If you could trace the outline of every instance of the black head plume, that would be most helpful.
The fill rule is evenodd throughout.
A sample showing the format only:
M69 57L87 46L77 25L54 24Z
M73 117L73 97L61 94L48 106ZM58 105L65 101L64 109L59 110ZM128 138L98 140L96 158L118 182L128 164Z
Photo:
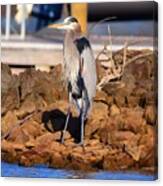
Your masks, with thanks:
M75 17L69 16L71 17L67 17L64 22L67 23L78 23L78 21Z

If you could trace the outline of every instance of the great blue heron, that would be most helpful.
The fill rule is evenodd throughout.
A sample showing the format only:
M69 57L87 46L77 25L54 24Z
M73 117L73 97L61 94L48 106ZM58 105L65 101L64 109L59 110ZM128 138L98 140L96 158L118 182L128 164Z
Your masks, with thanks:
M64 143L64 135L67 128L71 112L71 104L74 103L79 111L79 115L81 124L81 133L80 144L83 145L84 139L84 123L87 117L89 112L92 105L93 97L95 96L96 88L96 66L94 57L89 40L86 37L82 36L81 27L78 21L75 17L70 17L66 18L62 24L55 24L48 26L51 28L55 28L59 29L66 30L64 41L64 46L63 51L64 55L63 70L64 74L68 87L69 102L69 106L61 140L62 143Z

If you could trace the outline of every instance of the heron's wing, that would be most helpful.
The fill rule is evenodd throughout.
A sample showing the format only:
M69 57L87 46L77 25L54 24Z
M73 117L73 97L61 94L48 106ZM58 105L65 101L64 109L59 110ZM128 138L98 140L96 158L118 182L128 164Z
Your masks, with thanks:
M76 82L77 80L80 66L79 62L80 60L80 56L75 42L71 40L70 41L68 40L69 41L66 40L64 44L64 52L63 69L63 73L65 77L65 79L67 82L71 82L72 84ZM75 88L75 83L74 86Z
M79 53L79 62L81 69L80 67L81 73L81 75L84 81L85 86L90 102L95 95L96 89L96 78L97 80L96 73L96 67L95 60L91 46L87 38L83 37L82 38L76 39L75 42L77 49Z

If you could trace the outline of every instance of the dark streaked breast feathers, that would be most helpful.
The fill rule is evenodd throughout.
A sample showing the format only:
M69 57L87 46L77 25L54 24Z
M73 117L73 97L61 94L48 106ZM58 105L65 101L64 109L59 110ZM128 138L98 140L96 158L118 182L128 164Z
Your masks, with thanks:
M84 49L88 47L89 48L91 48L90 44L87 38L83 37L82 38L76 39L74 42L80 54L82 53Z

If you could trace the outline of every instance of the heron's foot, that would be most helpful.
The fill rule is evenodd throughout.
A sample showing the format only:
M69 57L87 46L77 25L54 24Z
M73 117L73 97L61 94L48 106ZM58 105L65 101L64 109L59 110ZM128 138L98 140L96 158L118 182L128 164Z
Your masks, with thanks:
M64 139L62 137L61 142L61 144L64 144Z
M64 136L66 131L63 130L61 135L61 139L60 140L61 144L64 144L65 140L64 141Z
M75 145L80 146L84 147L85 145L83 141L81 141Z
M80 142L81 143L76 143L72 145L72 148L76 148L80 147L84 149L82 150L85 150L85 144Z

